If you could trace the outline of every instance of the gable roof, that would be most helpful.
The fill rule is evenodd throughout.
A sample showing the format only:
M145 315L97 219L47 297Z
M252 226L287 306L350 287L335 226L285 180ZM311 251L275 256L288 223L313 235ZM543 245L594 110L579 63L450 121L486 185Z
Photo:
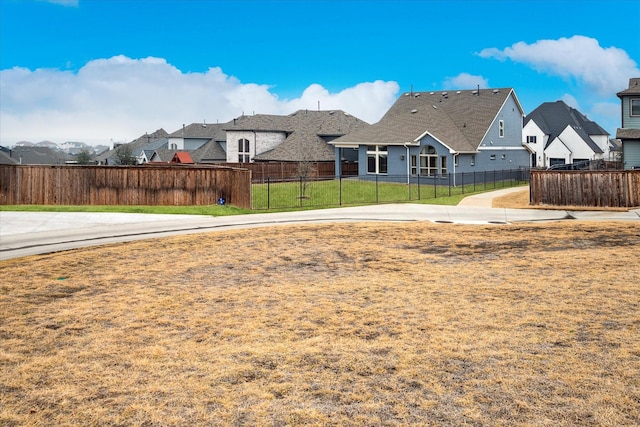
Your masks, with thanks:
M576 132L595 153L603 153L603 150L591 139L590 135L610 135L605 130L596 123L590 120L578 110L569 106L564 102L560 100L553 102L546 102L542 104L525 117L524 125L533 120L542 131L549 136L547 143L547 147L554 140L570 125Z
M376 144L395 145L414 144L425 135L429 134L453 150L459 152L476 151L500 110L510 95L514 98L520 111L523 111L512 88L501 88L499 89L487 89L458 91L410 92L400 96L379 122L336 139L331 143L342 144Z
M336 137L344 135L354 130L369 126L366 122L341 110L299 110L286 116L260 114L251 116L242 116L230 122L226 128L227 131L246 131L281 132L286 134L285 140L273 149L255 156L253 160L262 161L335 161L335 150L326 142Z
M147 149L149 144L155 144L162 140L166 143L167 132L161 128L150 134L146 133L131 142L126 144L131 151L132 155L139 156L143 149ZM117 158L116 149L112 149L102 153L95 158L99 163L110 162Z
M226 153L221 147L219 142L212 139L207 142L197 149L190 154L193 160L199 163L208 162L222 161L226 161Z
M171 163L189 164L193 164L194 162L189 153L185 151L180 151L175 153L170 162Z

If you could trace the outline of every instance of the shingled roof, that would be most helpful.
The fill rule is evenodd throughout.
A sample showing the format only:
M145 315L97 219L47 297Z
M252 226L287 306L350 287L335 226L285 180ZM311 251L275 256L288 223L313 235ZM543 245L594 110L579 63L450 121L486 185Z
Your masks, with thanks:
M571 126L575 131L595 153L603 153L603 150L591 139L590 135L608 135L608 132L601 127L596 123L590 120L576 109L559 100L559 101L543 103L525 117L524 125L533 120L542 131L549 136L547 146L561 134L565 130L567 126Z
M368 126L367 123L341 110L299 110L287 116L271 115L264 115L242 116L229 123L225 130L230 131L241 131L246 130L268 132L284 132L288 134L286 139L274 149L253 157L257 161L335 161L335 151L327 142L332 139L346 134L352 131Z
M212 139L219 141L225 141L226 137L225 128L228 123L219 124L199 123L193 123L191 124L179 129L168 135L168 137L189 138Z
M401 95L378 123L350 133L333 141L337 145L350 145L373 144L396 145L415 144L427 133L457 152L475 152L507 99L512 93L521 111L522 110L512 88L501 88L499 89L489 89L454 91L410 92Z
M149 144L165 138L168 136L167 132L161 128L150 134L147 133L139 137L126 145L127 145L133 155L136 156L144 149L149 148ZM116 159L116 149L112 149L104 152L97 156L96 160L102 163Z
M629 81L629 87L626 89L617 93L617 96L621 98L622 96L633 95L640 95L640 78L630 78Z

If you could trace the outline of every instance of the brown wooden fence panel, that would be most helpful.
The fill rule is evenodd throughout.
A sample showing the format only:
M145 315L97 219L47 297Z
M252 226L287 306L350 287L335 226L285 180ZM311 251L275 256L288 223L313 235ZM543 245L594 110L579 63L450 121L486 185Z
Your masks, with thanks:
M0 203L5 205L20 204L65 205L170 205L179 206L216 204L221 196L227 203L244 208L251 208L251 174L250 170L224 167L164 166L54 166L0 165Z
M532 205L603 207L631 207L640 206L640 171L633 170L557 171L532 170L530 183L531 201Z
M252 173L252 178L254 182L278 181L287 180L300 177L301 173L301 167L299 162L256 162L254 163L221 163L217 165L223 166L249 169ZM313 171L311 175L312 178L322 178L335 177L335 166L334 162L311 162L310 165ZM343 162L342 167L342 176L357 176L358 172L358 164L354 162Z

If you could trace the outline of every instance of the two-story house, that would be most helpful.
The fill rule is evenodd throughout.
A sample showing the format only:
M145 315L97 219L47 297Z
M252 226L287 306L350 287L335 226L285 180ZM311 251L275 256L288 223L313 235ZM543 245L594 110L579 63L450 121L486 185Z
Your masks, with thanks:
M447 178L449 173L494 171L529 167L530 155L522 143L522 124L524 112L514 90L509 88L451 91L409 92L401 95L379 122L331 141L336 151L336 171L340 174L340 160L344 151L358 149L359 176L375 175Z
M227 162L237 162L241 163L261 161L300 162L308 161L321 162L333 162L335 158L333 147L329 145L331 141L350 132L365 127L369 124L341 110L299 110L287 116L259 114L248 116L244 115L234 119L225 126L226 134L226 150Z
M616 138L621 140L622 148L622 158L624 169L640 169L640 78L631 78L629 81L629 87L616 95L621 99L621 121L622 127L617 129Z
M567 164L586 163L591 160L607 159L609 152L609 134L596 123L590 120L578 110L569 106L561 100L553 102L545 102L532 111L524 120L523 135L523 142L531 152L531 166L536 167L547 168Z

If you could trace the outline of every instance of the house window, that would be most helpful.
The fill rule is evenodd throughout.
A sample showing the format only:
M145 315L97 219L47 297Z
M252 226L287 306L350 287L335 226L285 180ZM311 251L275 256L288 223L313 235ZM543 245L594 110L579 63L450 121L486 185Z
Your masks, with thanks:
M491 154L490 156L490 160L496 160L496 156L495 154Z
M527 136L527 143L531 144L535 144L537 141L536 136Z
M376 146L367 146L367 173L372 174L387 174L387 169L388 157L387 146Z
M432 176L437 174L437 170L438 158L435 148L431 145L427 145L421 150L420 155L420 176Z
M445 177L447 174L447 157L445 156L441 156L440 167L440 172L441 176Z
M470 166L471 164L471 166L475 166L475 155L472 155L471 160Z
M417 174L417 156L415 155L411 155L411 172L410 172L412 176L416 176Z
M640 99L630 99L630 115L633 116L640 116Z
M499 137L504 137L504 120L499 120Z
M248 139L243 138L238 140L238 159L239 163L246 163L250 162L250 143Z

